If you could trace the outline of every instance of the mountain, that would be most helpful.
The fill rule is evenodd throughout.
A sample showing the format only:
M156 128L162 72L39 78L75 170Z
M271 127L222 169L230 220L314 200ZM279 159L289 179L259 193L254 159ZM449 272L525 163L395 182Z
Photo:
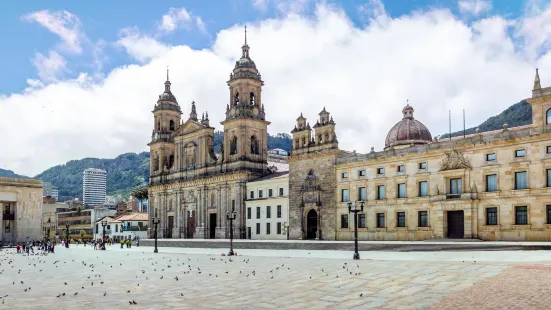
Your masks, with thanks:
M14 173L13 171L9 170L0 169L0 177L20 178L28 178L27 176L19 175Z
M77 197L82 199L82 183L83 171L88 168L97 168L106 170L107 174L107 191L108 195L116 195L120 194L127 197L133 188L148 183L149 171L149 152L143 152L138 154L134 153L128 153L120 155L113 159L86 158L79 160L72 160L63 165L59 165L48 169L34 177L50 183L59 191L59 200L62 201L72 199ZM290 152L292 140L289 134L283 133L279 133L273 136L268 134L268 149L280 148ZM220 146L223 140L223 132L217 130L214 135L215 152L220 152ZM8 170L0 170L0 177L2 172Z
M503 129L503 125L507 123L509 128L518 126L527 125L532 122L532 112L531 105L524 100L511 106L496 116L491 117L487 120L478 126L466 129L464 134L474 134L476 129L479 128L481 132L493 131L494 130ZM458 131L451 134L452 137L463 135L463 131ZM444 139L449 137L448 133L441 135L440 139Z

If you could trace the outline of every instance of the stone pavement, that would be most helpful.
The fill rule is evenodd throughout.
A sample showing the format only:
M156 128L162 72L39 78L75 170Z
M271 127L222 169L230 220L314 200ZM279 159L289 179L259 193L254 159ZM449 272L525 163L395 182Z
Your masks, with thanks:
M169 253L168 248L162 248L159 254L153 254L151 248L120 249L115 245L107 251L95 251L89 247L73 247L68 250L58 247L55 255L26 257L15 255L12 249L0 250L0 295L4 303L0 303L0 309L112 309L126 307L141 309L267 309L271 308L292 309L306 308L357 309L412 309L430 307L451 309L455 303L462 309L484 309L510 305L515 309L529 304L535 298L546 298L540 295L514 294L522 287L539 288L544 291L550 278L551 260L547 252L511 252L521 262L524 258L521 253L532 253L538 258L529 263L515 262L499 259L511 256L507 254L488 256L488 253L393 253L389 256L369 259L369 253L362 253L362 260L356 261L342 257L331 257L330 251L320 251L298 254L292 251L274 251L268 256L263 256L261 250L238 253L236 257L221 257L219 249L203 249L213 254L190 254L179 248ZM508 290L489 299L486 295L503 289L500 285L509 286ZM464 303L467 298L476 298L481 291L480 303ZM351 256L351 252L335 251L339 253ZM488 290L474 289L481 285ZM133 299L138 305L129 305ZM521 282L515 286L517 277ZM534 277L533 272L542 273Z

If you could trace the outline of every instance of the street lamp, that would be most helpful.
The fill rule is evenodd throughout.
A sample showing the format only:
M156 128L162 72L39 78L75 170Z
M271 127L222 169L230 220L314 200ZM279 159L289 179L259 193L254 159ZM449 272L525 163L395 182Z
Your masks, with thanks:
M360 259L360 256L358 250L358 232L357 217L357 213L362 212L363 212L364 206L364 201L359 201L360 205L359 209L358 206L358 201L356 201L353 206L352 202L348 202L348 207L349 213L354 213L354 233L355 251L353 257L354 260Z
M236 212L234 211L231 212L226 214L227 218L228 221L229 219L230 225L230 251L228 254L228 256L234 256L233 245L233 222L236 218Z
M101 223L103 230L103 237L102 241L103 245L102 246L102 250L105 250L105 238L106 228L107 224L108 224L106 219L104 219Z
M66 248L69 248L69 231L70 223L68 222L67 221L65 225L66 229Z
M157 226L159 223L161 218L157 217L157 212L155 212L155 217L153 217L152 221L154 225L154 237L155 241L154 245L155 245L154 253L158 253L157 244Z

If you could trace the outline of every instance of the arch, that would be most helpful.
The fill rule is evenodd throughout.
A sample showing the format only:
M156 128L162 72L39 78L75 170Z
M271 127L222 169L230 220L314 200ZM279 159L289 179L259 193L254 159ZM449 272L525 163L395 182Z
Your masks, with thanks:
M323 136L321 133L318 138L318 143L321 144L323 143Z
M250 95L250 103L251 105L255 105L255 96L253 92L251 92Z
M259 150L258 141L254 135L252 136L251 137L251 154L259 154Z
M298 137L296 140L295 138L295 149L299 149L300 147L300 141Z
M174 155L170 155L169 157L168 168L172 168L174 161Z
M239 93L237 92L234 97L234 105L238 105L239 103Z
M159 169L159 157L157 156L156 155L153 161L153 169L154 171L158 171Z
M317 228L318 220L318 214L315 209L311 209L307 214L307 222L306 239L316 239L317 235L318 227Z
M175 124L173 120L170 120L169 127L171 131L174 131L175 129L174 123Z
M158 121L157 124L157 131L160 131L161 129L160 121Z
M236 136L234 136L231 141L230 146L230 155L238 154L237 153L238 141Z
M546 124L551 124L551 108L547 110L546 115Z

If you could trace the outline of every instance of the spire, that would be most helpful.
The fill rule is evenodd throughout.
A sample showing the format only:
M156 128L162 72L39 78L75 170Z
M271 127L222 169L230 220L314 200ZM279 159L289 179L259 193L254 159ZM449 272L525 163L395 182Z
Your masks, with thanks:
M167 67L167 76L166 80L164 84L165 84L165 91L166 93L170 93L171 92L170 88L171 84L169 80L169 74L168 65Z
M201 121L203 122L205 120L205 116L203 112L202 115Z
M197 116L195 103L193 100L192 105L191 112L189 116L190 119L194 121L198 121Z
M242 47L242 58L249 58L249 47L247 43L247 34L246 25L245 27L245 41L243 46Z
M541 89L540 77L539 76L538 68L536 68L536 73L534 83L534 88L532 89L537 90Z

